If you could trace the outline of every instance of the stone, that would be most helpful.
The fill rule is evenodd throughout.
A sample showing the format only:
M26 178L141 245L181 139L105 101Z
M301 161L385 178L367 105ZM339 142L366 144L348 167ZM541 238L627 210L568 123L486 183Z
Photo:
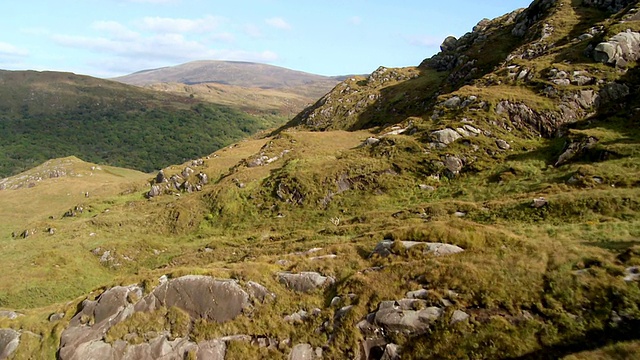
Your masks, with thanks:
M163 183L168 182L168 179L167 179L163 170L160 170L156 176L155 181L156 184L160 184Z
M640 281L640 266L633 266L625 269L625 275L624 280L628 282L636 281Z
M284 316L283 320L286 322L293 323L301 323L308 319L309 315L307 311L303 310L300 310L295 313L288 315Z
M224 341L216 340L210 340L198 344L198 350L196 354L196 359L217 360L224 360L226 353L226 344Z
M276 295L268 290L267 288L257 282L249 281L247 284L247 291L251 297L256 298L259 302L263 303L269 299L274 300L276 297Z
M152 185L151 188L147 194L147 198L151 198L156 197L162 194L162 187L159 185Z
M390 332L400 333L410 335L419 335L427 332L430 325L442 316L443 310L437 307L431 307L421 310L403 310L398 307L381 309L377 311L374 318L374 323L379 326Z
M135 306L135 311L152 311L162 306L169 307L175 306L187 312L192 318L218 322L220 323L234 319L242 313L244 309L250 306L248 295L235 280L220 280L209 276L189 275L167 281L155 288L151 293L140 300Z
M407 292L405 296L409 299L425 299L427 298L429 293L428 290L424 289L418 289L420 290L411 291Z
M189 352L203 355L197 358L223 359L226 348L224 343L213 341L198 345L186 339L178 338L169 340L165 334L161 334L152 340L136 345L128 345L126 341L118 340L113 344L107 344L102 340L109 329L139 311L152 311L162 307L176 307L184 311L194 320L201 319L212 322L223 322L231 320L238 316L251 306L248 295L235 280L216 279L208 276L189 275L174 279L165 279L150 293L142 298L143 289L137 285L114 287L105 291L95 300L86 300L81 303L80 310L69 322L69 327L62 332L58 354L59 360L82 359L149 359L183 359Z
M8 320L13 320L17 318L22 315L13 311L0 311L0 319L3 318L10 319Z
M437 189L433 186L432 186L424 184L420 184L419 187L421 190L430 191L434 191Z
M450 321L450 325L452 325L459 322L465 321L470 317L466 312L459 310L455 310L451 317Z
M463 161L459 158L455 156L451 155L447 155L444 160L444 165L447 171L447 175L451 177L457 176L462 169L464 164L463 165Z
M298 344L293 347L289 356L289 360L311 360L316 359L316 355L314 350L312 346L308 344Z
M387 344L384 350L384 352L380 360L397 360L401 359L399 352L400 352L400 348L398 345L391 343L392 344Z
M554 165L556 167L563 165L585 153L589 150L593 148L599 141L597 138L589 136L575 141L570 142L567 146Z
M637 61L640 57L640 33L628 31L619 33L607 41L598 44L593 51L593 57L595 61L621 67L626 67L627 63L631 61Z
M500 139L497 139L499 140L496 140L496 145L502 150L509 150L510 148L510 144L504 140Z
M443 42L440 46L441 51L445 52L448 51L455 50L458 41L456 37L452 36L449 36L445 38Z
M279 282L283 284L288 288L295 291L300 292L308 293L325 286L332 285L336 281L331 277L326 277L316 272L304 272L298 273L280 272L278 275Z
M456 96L455 96L451 98L450 98L443 102L443 105L448 108L459 108L461 105L462 101L460 97Z
M463 137L459 133L452 129L448 128L436 131L431 133L431 138L435 141L445 145L448 145Z
M377 138L373 137L369 137L360 145L363 146L372 146L378 144L381 140Z
M541 197L533 199L533 201L531 205L534 208L540 208L547 205L548 203L548 202L544 197Z
M20 342L20 333L12 329L0 329L0 359L5 359L9 358L18 347Z
M454 245L442 243L418 242L410 241L401 241L398 243L406 249L410 249L416 246L424 246L423 253L426 254L432 254L437 256L454 254L465 251L463 249ZM376 255L383 257L386 257L392 254L392 248L395 241L388 240L384 240L378 243L370 255L370 257Z
M65 313L54 313L50 315L48 319L51 322L55 322L63 319L65 315Z

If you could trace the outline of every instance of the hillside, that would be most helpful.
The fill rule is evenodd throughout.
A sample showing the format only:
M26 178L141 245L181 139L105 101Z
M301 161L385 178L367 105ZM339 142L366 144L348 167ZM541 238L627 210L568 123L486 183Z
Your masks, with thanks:
M147 172L153 171L170 164L207 154L225 145L282 121L278 116L254 116L228 106L218 105L187 97L161 93L110 81L66 73L22 71L0 71L0 176L8 176L32 167L49 159L74 155L96 163L128 167Z
M528 7L492 20L484 20L461 38L447 37L436 55L411 68L380 68L368 77L351 77L269 136L245 139L207 156L167 167L141 185L135 173L125 191L81 198L65 217L55 208L39 210L29 221L6 223L0 241L0 335L0 352L10 358L105 359L455 359L635 359L640 352L640 101L640 27L639 2L622 0L574 1L536 0ZM47 189L38 185L0 189L0 199ZM30 212L30 202L11 201L17 214ZM8 179L5 184L20 184L27 174Z
M180 83L188 85L211 83L236 86L247 88L278 89L290 92L302 90L304 95L319 97L323 95L339 81L339 77L327 77L260 63L224 61L202 60L164 68L146 70L112 79L123 83L141 86L163 83Z

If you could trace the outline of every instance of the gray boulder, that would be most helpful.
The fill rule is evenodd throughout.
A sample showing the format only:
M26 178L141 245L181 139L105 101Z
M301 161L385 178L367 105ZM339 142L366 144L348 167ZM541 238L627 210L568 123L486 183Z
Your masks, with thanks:
M444 160L444 164L447 171L447 176L452 177L457 176L462 169L464 164L462 160L459 158L455 156L451 155L447 155Z
M640 33L628 31L620 33L614 36L608 41L598 44L593 51L593 56L595 61L626 68L627 62L635 61L640 58Z
M291 352L289 356L289 360L312 360L316 359L316 354L312 346L308 344L298 344L292 348Z
M160 307L170 307L175 306L187 312L192 318L218 322L224 322L233 319L241 314L245 308L250 307L249 296L235 280L219 280L208 276L188 275L164 283L155 288L152 293L141 299L135 306L135 311L152 311Z
M430 325L442 316L443 310L437 307L431 307L421 310L404 310L399 306L394 306L381 309L376 312L374 319L374 323L389 332L401 333L408 335L419 335L427 332Z
M435 131L431 133L432 140L441 144L448 145L463 137L459 133L452 129L447 128L441 130Z
M336 280L331 277L326 277L316 272L302 272L297 274L286 272L280 272L278 275L278 280L288 288L295 291L309 293L319 288L333 284Z
M444 51L442 52L448 51L455 50L457 46L457 42L458 42L457 38L453 36L448 36L443 42L440 46L441 51Z
M166 334L161 334L152 340L133 346L122 340L117 340L114 344L104 343L104 336L111 327L125 320L136 312L143 311L152 311L162 307L177 307L189 314L192 319L202 319L207 321L224 322L234 319L251 306L249 294L234 280L221 280L206 276L191 275L169 280L165 279L149 294L143 297L142 288L136 285L126 287L118 286L107 290L95 300L86 300L82 302L81 309L71 320L68 328L62 332L59 353L59 360L78 359L107 359L111 360L140 359L184 359L187 353L196 353L199 359L224 359L226 347L223 341L210 341L198 344L182 338L168 339ZM255 299L263 299L271 295L266 289L257 283L252 283L247 286Z
M0 311L0 318L5 318L11 320L13 320L17 318L23 314L19 314L13 311Z
M20 333L12 329L0 329L0 360L7 359L17 348L19 344L20 340Z
M455 245L442 243L423 242L407 241L399 241L398 243L405 249L410 249L417 246L423 246L423 254L432 254L438 256L456 254L464 251L465 250ZM377 255L382 257L386 257L392 254L393 252L392 248L395 242L391 240L384 240L378 243L370 255L371 256Z

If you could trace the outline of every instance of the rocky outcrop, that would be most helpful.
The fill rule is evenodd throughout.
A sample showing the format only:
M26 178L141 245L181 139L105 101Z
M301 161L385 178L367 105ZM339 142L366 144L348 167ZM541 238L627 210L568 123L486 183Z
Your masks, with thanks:
M17 348L20 342L20 333L12 329L0 329L0 360L7 359Z
M617 34L607 41L598 44L593 51L593 56L595 61L604 63L620 67L626 67L629 62L636 61L640 58L640 33L628 31Z
M69 327L62 332L59 353L59 359L140 359L183 358L189 353L197 354L199 358L224 359L225 343L217 340L200 343L194 343L185 338L172 338L169 333L158 333L154 337L149 334L144 335L151 340L134 346L121 339L109 344L105 336L112 327L128 319L136 312L149 312L163 308L177 308L185 313L193 320L199 319L215 322L226 322L238 317L246 310L252 307L251 299L259 301L268 297L270 293L262 285L255 283L247 286L246 292L236 280L221 280L206 276L196 276L192 275L169 280L165 279L147 295L143 296L143 289L137 285L114 287L105 291L95 300L86 300L81 303L80 311L70 320Z
M386 257L395 253L394 245L397 244L403 249L408 250L414 248L418 248L422 247L422 252L425 254L431 254L437 256L450 255L462 252L465 250L455 245L442 243L421 242L409 241L399 241L395 242L391 240L384 240L378 243L370 255L370 257L375 255L377 256Z
M562 154L559 157L554 166L560 166L565 164L585 154L594 147L598 143L598 139L594 137L590 136L584 138L569 142L565 147Z
M170 194L178 192L185 192L190 193L198 191L201 191L203 186L209 184L209 178L207 174L202 172L195 173L195 170L188 166L182 170L180 174L175 174L168 178L165 175L164 170L160 170L156 176L152 181L150 185L150 189L146 194L146 198L153 198L165 194ZM193 160L191 165L201 166L204 164L204 160Z

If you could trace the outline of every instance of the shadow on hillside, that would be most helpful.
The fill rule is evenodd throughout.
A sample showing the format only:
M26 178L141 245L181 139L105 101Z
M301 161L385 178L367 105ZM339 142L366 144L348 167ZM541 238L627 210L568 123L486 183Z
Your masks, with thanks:
M557 345L547 346L527 354L517 357L503 358L503 360L535 360L558 359L573 354L585 351L595 350L617 342L624 341L636 340L640 339L640 320L632 320L621 323L614 327L611 326L604 329L588 331L583 337L574 338Z

